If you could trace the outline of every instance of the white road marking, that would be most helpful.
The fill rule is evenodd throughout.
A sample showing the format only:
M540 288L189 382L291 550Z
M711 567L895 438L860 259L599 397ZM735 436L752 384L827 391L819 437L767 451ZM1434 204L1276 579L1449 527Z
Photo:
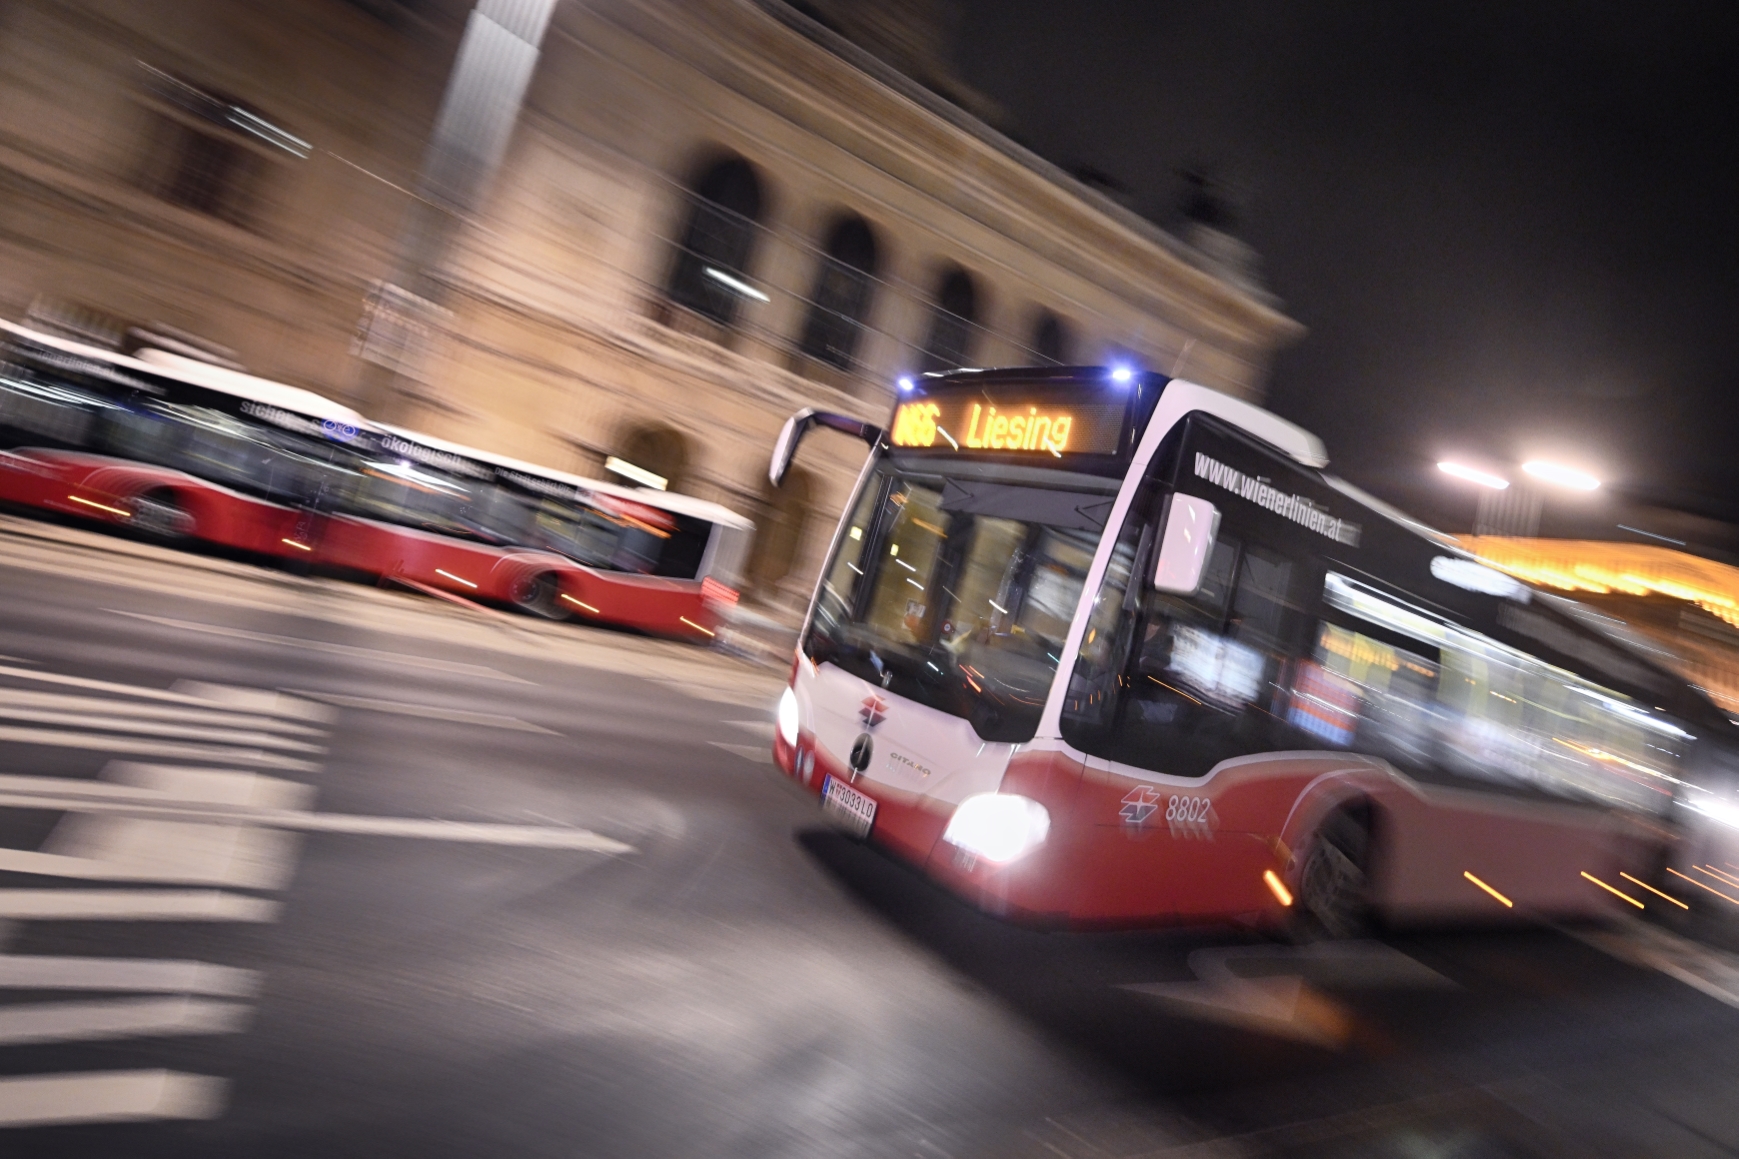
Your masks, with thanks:
M721 723L742 728L749 732L765 737L770 741L775 731L775 725L773 721L764 719L756 720L730 720Z
M240 713L236 710L208 705L168 705L152 702L137 702L109 697L86 696L0 687L0 718L23 719L7 709L14 707L40 711L46 710L80 713L98 713L111 718L133 718L209 725L218 727L278 732L302 736L320 735L326 730L314 725L279 719L274 715Z
M134 699L188 705L206 708L225 708L228 702L217 701L185 691L163 690L110 681L16 668L0 665L0 677L10 677L24 681L105 692ZM214 688L223 686L198 685L194 684L195 688Z
M100 781L86 778L0 774L0 795L45 796L82 802L125 801L148 803L170 803L183 801L257 808L305 808L312 803L316 791L313 786L235 770L111 762ZM235 782L217 781L212 786L188 784L211 777L244 778L245 789L233 788Z
M414 704L376 698L297 690L287 690L296 696L344 708L407 716L558 736L563 734L515 717L463 709Z
M0 954L0 988L54 990L100 990L202 995L214 997L247 998L257 995L261 978L256 971L189 960L66 957Z
M0 1006L0 1046L59 1042L95 1041L134 1037L240 1033L245 1028L252 1009L247 1004L184 996L135 998L82 1002L55 1002Z
M35 920L121 920L275 922L281 908L278 902L214 890L99 890L0 888L0 918Z
M114 734L69 732L51 729L37 729L0 726L0 740L49 747L74 748L164 758L246 764L286 771L318 772L319 764L259 749L138 739Z
M753 762L772 765L773 761L770 745L756 745L740 744L718 741L709 741L710 744Z
M277 890L289 885L300 840L294 833L248 825L222 825L73 813L61 820L43 852L0 849L0 870L95 881L127 881Z
M199 741L306 753L323 751L323 746L262 731L214 727L209 724L174 723L127 717L99 715L83 711L55 711L31 708L0 708L0 719L125 733L143 737L185 738Z
M455 842L599 852L619 855L637 853L635 847L584 829L513 824L317 813L269 815L260 822L308 831L429 839Z
M357 658L390 662L398 665L469 675L521 684L530 684L534 682L489 667L350 645L337 644L186 621L115 609L103 609L110 613L187 631Z
M172 687L173 691L219 705L227 710L294 718L322 724L331 723L337 716L330 708L266 689L184 680L179 680Z
M76 1123L214 1119L222 1113L227 1083L218 1078L161 1070L137 1070L21 1076L0 1079L0 1127L22 1127Z
M482 822L274 810L245 811L194 805L151 804L56 796L0 793L0 807L18 807L197 821L209 824L240 823L288 830L422 838L457 842L590 851L617 854L638 852L634 847L585 829Z

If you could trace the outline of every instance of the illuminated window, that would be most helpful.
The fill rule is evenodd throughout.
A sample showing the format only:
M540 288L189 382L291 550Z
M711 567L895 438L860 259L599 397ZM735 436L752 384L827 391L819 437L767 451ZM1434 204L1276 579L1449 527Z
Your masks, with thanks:
M948 269L941 278L932 310L928 335L922 352L921 367L926 371L951 369L969 365L976 328L977 308L977 291L972 275L956 266Z
M830 233L817 275L800 346L803 353L844 370L851 367L859 345L872 295L877 256L875 238L866 221L853 215L839 222Z
M764 294L752 283L747 272L758 233L763 204L762 186L753 168L739 157L718 162L705 170L687 194L687 215L679 239L668 290L671 301L727 327L733 324L745 300L764 300Z

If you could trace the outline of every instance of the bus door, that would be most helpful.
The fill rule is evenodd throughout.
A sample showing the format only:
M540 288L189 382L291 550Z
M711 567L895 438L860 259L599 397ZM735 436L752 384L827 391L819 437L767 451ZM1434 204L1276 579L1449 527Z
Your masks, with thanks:
M1089 757L1079 823L1095 832L1082 903L1100 906L1106 919L1168 907L1176 915L1254 911L1275 902L1262 874L1285 863L1275 838L1300 785L1348 766L1347 758L1299 751L1320 748L1292 716L1289 689L1310 654L1322 567L1312 530L1271 510L1283 502L1296 512L1331 510L1332 494L1281 458L1196 416L1158 457L1123 529L1094 605L1064 705L1062 736ZM1153 582L1167 523L1187 503L1211 506L1219 521L1192 591L1163 590ZM1276 498L1262 504L1243 498L1242 479L1259 480ZM1316 708L1325 715L1347 709L1324 696Z

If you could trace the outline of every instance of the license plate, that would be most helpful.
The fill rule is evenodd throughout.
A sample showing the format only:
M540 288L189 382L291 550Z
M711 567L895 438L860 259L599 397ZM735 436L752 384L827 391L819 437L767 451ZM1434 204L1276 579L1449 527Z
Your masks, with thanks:
M867 837L872 827L877 805L873 799L836 779L829 777L825 782L822 795L822 810L824 815L847 831L860 838Z

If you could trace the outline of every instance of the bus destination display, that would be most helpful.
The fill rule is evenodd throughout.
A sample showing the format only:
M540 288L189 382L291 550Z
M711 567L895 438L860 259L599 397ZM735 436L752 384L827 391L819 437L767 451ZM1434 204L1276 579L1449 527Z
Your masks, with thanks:
M1110 402L1081 397L1081 392L1040 389L980 389L922 397L901 403L896 409L888 438L894 447L969 452L1066 455L1113 455L1121 451L1127 408L1125 400Z

